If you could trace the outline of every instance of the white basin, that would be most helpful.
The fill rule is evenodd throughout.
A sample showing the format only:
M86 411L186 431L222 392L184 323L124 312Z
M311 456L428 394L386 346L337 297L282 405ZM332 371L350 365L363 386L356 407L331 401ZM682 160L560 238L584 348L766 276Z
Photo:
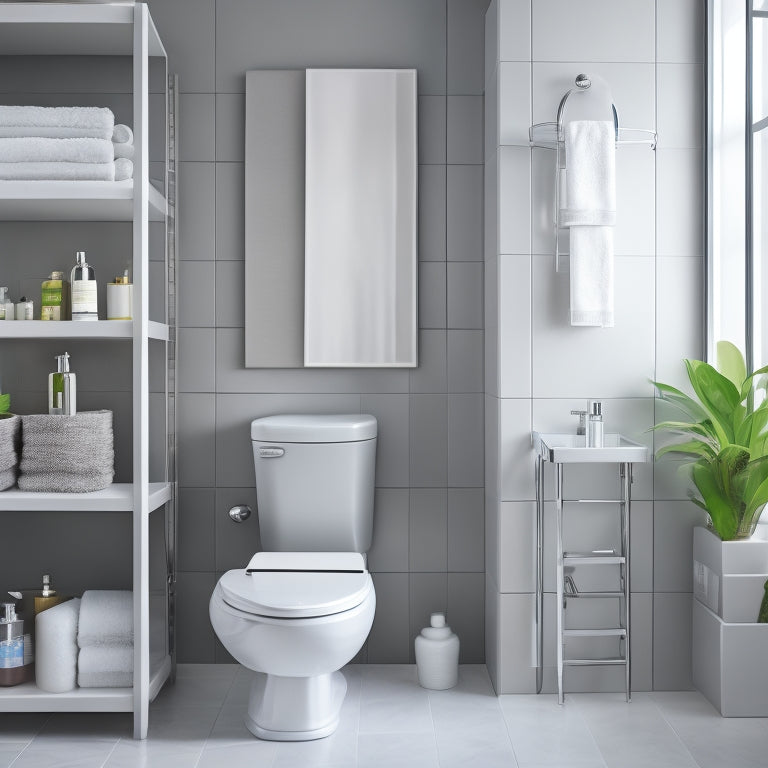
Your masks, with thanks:
M546 460L555 463L604 463L608 462L623 463L644 462L648 460L648 447L632 441L620 434L614 433L605 433L603 447L587 447L585 435L543 433L533 432L534 449Z

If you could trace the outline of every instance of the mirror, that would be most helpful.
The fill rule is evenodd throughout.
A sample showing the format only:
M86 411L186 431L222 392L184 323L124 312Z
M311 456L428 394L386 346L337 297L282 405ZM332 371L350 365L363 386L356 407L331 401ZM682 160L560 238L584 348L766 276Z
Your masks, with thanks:
M409 367L417 366L417 107L416 70L407 69L312 69L304 71L259 71L246 73L246 167L245 342L247 367Z

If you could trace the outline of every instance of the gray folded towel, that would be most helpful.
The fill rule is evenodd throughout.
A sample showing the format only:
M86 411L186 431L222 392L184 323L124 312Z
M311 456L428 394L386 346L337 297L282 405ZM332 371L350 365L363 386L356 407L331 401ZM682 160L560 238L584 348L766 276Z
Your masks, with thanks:
M0 491L6 490L16 485L18 473L16 467L6 470L0 470Z
M111 485L114 476L113 472L101 474L83 475L61 472L48 472L46 473L21 473L18 478L18 486L20 490L28 491L74 493L86 493L101 490Z
M22 180L31 181L46 180L50 181L61 180L116 181L115 161L99 163L69 162L51 161L53 162L24 162L0 163L0 180Z
M2 105L0 109L0 126L10 131L1 135L8 136L50 136L50 133L41 133L40 130L60 130L58 135L112 139L114 128L114 115L110 109L101 107L46 107L22 105Z

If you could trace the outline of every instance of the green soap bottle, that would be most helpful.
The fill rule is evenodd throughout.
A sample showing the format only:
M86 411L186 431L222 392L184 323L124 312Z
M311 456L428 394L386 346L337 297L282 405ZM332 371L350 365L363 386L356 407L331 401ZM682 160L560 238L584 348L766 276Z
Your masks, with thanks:
M63 355L56 356L58 371L49 374L48 381L48 397L49 415L76 415L76 375L69 370L69 355L66 351Z
M764 585L765 592L762 600L757 620L758 623L768 623L768 579Z

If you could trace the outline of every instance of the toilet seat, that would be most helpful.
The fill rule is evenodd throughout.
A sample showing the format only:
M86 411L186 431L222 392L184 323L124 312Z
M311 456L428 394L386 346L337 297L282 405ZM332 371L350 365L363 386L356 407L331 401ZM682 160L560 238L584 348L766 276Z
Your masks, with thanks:
M311 618L336 614L355 608L365 600L373 588L371 578L360 553L276 552L261 552L253 556L246 569L230 570L219 579L224 602L236 609L253 615L277 618Z

